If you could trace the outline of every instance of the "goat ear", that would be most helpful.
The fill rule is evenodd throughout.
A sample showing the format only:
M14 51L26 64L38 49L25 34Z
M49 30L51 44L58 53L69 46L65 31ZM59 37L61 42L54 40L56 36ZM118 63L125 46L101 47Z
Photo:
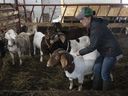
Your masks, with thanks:
M62 43L64 43L66 39L64 35L61 35L59 36Z
M63 56L62 55L60 61L63 69L67 66L67 62L68 63L66 58Z

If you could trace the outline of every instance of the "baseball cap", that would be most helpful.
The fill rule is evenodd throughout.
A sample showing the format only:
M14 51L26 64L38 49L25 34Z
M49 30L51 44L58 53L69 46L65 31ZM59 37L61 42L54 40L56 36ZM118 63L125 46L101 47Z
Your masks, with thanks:
M87 7L83 7L80 12L76 17L79 21L80 20L84 17L87 17L95 15L94 14L94 12L91 8Z

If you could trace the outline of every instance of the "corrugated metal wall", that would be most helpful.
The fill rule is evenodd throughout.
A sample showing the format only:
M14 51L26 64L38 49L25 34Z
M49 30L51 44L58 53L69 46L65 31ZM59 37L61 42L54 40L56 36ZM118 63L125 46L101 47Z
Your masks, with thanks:
M14 0L0 0L0 3L14 3Z
M25 0L25 3L28 4L41 4L41 2L44 4L61 4L61 0ZM34 17L40 18L41 13L42 11L42 7L40 6L36 6L34 9ZM51 17L52 13L52 12L54 8L55 7L49 7L49 6L45 8L44 13L49 14ZM53 19L58 17L61 13L61 8L60 7L56 7L56 9L55 13L53 17ZM0 0L0 3L14 3L15 0ZM30 6L25 8L29 11L33 10L32 9L32 7L31 8ZM23 4L24 3L23 0L18 0L19 3Z
M41 2L44 4L60 4L61 2L61 0L25 0L25 3L28 4L41 4ZM42 7L40 6L36 6L34 9L34 17L38 18L38 21L41 15L42 9ZM53 11L54 7L46 6L48 7L45 7L44 13L46 14L50 14L48 15L51 16ZM56 7L56 9L55 13L53 17L53 19L58 17L59 16L61 12L61 8L60 7ZM30 6L25 8L30 11L32 10L32 7L31 8ZM23 3L23 0L19 0L20 3Z
M63 2L67 4L80 3L120 3L121 0L62 0Z

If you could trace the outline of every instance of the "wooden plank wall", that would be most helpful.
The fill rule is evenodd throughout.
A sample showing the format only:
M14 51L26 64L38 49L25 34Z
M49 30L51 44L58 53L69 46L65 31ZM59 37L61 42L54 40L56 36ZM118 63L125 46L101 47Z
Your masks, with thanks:
M7 27L5 28L10 29L11 28L16 29L16 26L19 21L18 16L18 11L16 11L14 7L10 4L5 5L7 4L2 4L1 6L0 4L1 9L0 7L0 28Z

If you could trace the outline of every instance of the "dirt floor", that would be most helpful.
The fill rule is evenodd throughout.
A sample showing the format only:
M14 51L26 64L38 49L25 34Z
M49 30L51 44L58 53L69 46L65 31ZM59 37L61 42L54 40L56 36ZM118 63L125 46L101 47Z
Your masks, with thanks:
M24 55L23 61L23 65L21 66L19 65L19 61L17 57L15 66L11 64L11 59L9 54L7 53L5 58L4 59L4 64L0 70L0 96L128 96L128 48L124 48L123 50L124 52L124 56L116 65L112 73L113 73L114 78L113 85L113 89L110 91L96 91L91 89L92 82L90 79L90 77L85 77L85 80L83 86L83 91L79 92L77 90L77 80L75 81L75 85L73 90L71 91L68 90L69 82L60 66L58 66L51 68L47 68L46 66L46 62L48 58L48 55L44 56L44 60L43 63L40 63L39 60L39 55L33 57L25 56Z
M85 80L83 86L83 90L82 92L78 92L77 89L77 80L75 81L75 85L73 90L71 91L68 90L69 83L67 78L65 76L63 71L60 66L55 67L51 68L47 68L46 65L46 61L48 57L49 56L45 56L44 58L44 62L42 63L39 62L39 56L31 57L25 56L23 60L23 64L21 67L18 63L18 59L16 59L16 65L12 65L11 63L11 59L9 55L10 54L7 54L5 62L1 70L0 77L0 96L127 96L128 92L128 63L126 63L128 59L127 57L125 57L120 61L117 63L115 68L113 72L114 78L113 86L114 86L113 90L111 91L106 92L100 91L95 91L91 89L91 86L92 82L89 77L85 77Z

